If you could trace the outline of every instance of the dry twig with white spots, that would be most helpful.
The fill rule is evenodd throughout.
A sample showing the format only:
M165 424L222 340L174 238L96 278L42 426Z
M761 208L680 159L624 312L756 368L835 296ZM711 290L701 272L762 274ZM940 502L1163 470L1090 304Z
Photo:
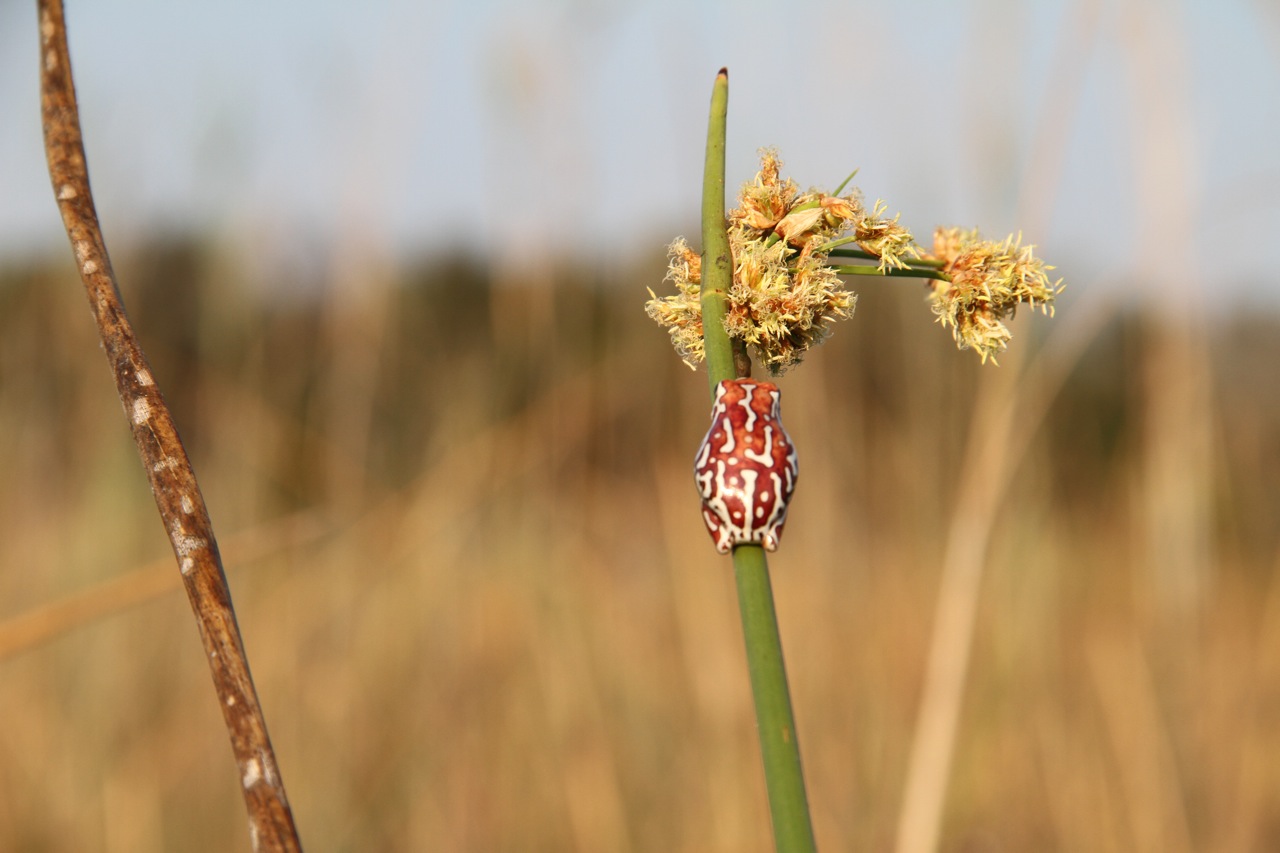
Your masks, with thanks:
M159 512L170 539L197 622L240 773L255 851L299 851L301 847L249 668L206 506L175 426L128 319L113 274L91 195L70 62L61 0L38 0L41 41L41 84L44 137L53 188L95 319Z

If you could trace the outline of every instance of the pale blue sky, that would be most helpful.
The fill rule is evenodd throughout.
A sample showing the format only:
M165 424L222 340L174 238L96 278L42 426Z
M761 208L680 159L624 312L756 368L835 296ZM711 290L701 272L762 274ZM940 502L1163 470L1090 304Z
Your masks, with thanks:
M1065 2L736 3L506 2L424 3L408 0L356 3L244 0L185 5L167 0L69 1L68 16L92 179L109 240L116 247L168 230L204 230L246 252L274 251L286 262L346 236L404 256L463 246L477 252L642 256L696 224L706 107L712 78L722 64L731 68L729 185L751 177L757 147L774 144L801 185L834 185L854 166L869 198L884 197L922 239L939 223L977 225L995 237L1020 228L1071 281L1118 280L1142 268L1166 232L1184 235L1172 256L1208 292L1280 291L1269 253L1280 223L1280 18L1258 2ZM35 3L8 0L0 12L0 260L65 248L43 163L38 112ZM1140 67L1151 67L1162 89L1144 83ZM1176 187L1171 199L1151 195L1154 187ZM1163 225L1170 207L1187 215Z

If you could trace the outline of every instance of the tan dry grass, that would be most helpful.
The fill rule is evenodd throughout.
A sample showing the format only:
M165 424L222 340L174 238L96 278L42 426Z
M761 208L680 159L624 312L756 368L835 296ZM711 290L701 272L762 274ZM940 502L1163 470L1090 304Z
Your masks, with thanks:
M242 627L304 840L312 850L765 851L768 822L730 572L700 528L688 465L706 419L705 383L678 364L639 310L644 281L605 291L563 275L550 291L492 287L466 266L395 280L380 295L378 334L334 333L307 304L267 304L210 277L213 264L198 250L118 260L141 333L166 384L222 534ZM1141 336L1121 322L1084 356L1015 475L992 543L942 837L944 850L1266 850L1280 843L1280 752L1270 715L1280 697L1280 587L1272 584L1280 497L1267 473L1276 456L1279 395L1256 373L1276 355L1267 329L1224 337L1214 357L1222 431L1216 579L1194 632L1174 638L1149 611L1146 575L1133 567L1141 431L1136 426ZM100 851L246 849L239 791L185 604L143 567L166 549L80 303L60 271L9 275L0 325L0 639L25 617L46 632L8 647L0 672L0 849ZM802 480L782 549L772 562L818 836L825 849L884 850L892 846L946 533L978 368L933 327L911 286L865 288L858 316L783 383L787 424L802 453ZM366 413L335 415L325 366L344 359L344 347L362 347ZM90 591L99 612L40 610ZM332 483L361 483L359 501L333 501ZM288 520L322 518L319 532Z

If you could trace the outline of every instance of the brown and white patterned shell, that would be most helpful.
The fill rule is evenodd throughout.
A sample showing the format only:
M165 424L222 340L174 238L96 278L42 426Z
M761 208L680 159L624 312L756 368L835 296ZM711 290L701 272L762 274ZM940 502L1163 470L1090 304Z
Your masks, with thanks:
M771 552L777 549L799 469L794 447L780 420L780 391L775 384L749 379L721 381L717 388L710 427L695 458L695 476L702 503L702 515L719 552L728 554L736 544L758 543Z

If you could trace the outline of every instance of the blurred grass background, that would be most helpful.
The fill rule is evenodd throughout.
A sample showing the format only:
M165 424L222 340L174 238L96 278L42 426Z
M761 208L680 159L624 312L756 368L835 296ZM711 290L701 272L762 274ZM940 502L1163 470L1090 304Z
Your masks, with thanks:
M701 528L690 467L709 415L705 377L681 366L641 305L664 271L658 247L695 211L706 82L721 63L734 69L731 185L747 177L755 145L778 144L801 184L858 166L915 229L934 218L1024 232L1069 281L1056 321L1024 315L999 369L955 350L912 282L858 282L858 314L783 382L785 420L802 456L799 488L773 575L820 849L894 850L943 571L990 528L941 834L943 851L1269 851L1280 849L1280 396L1280 320L1268 248L1277 182L1262 140L1273 137L1275 15L1259 4L1059 3L814 5L817 39L779 38L776 14L709 3L673 27L666 9L570 3L485 8L320 4L302 21L292 9L112 4L71 21L94 183L126 301L207 494L260 693L303 840L310 850L765 852L770 834L731 569ZM6 150L0 296L0 851L247 851L239 784L191 617L76 280L39 163L34 13L13 5L0 32ZM985 452L1008 410L1010 446Z
M253 287L232 253L200 241L133 247L113 258L132 314L206 491L256 678L302 836L312 850L766 851L770 835L730 564L716 555L700 521L689 465L709 413L705 379L681 366L641 305L663 274L660 254L624 269L553 263L525 277L463 257L324 270L319 299ZM1163 315L1066 295L1056 320L1022 317L1001 368L982 368L934 325L915 282L860 283L858 314L783 382L785 419L801 453L801 478L782 548L771 560L817 834L827 851L892 848L949 526L984 386L1005 383L1016 402L1051 393L1043 419L1021 406L1012 430L1029 441L997 506L943 830L946 851L1262 851L1280 848L1280 535L1279 318L1263 310L1208 318L1180 339L1206 370L1211 436L1201 459L1163 459L1152 443L1193 426L1152 404L1153 363L1172 334ZM0 850L248 850L240 791L194 628L68 257L0 271ZM1192 594L1168 595L1152 511L1183 487L1198 491L1180 516L1205 544ZM1057 353L1061 388L1037 385L1036 359Z

